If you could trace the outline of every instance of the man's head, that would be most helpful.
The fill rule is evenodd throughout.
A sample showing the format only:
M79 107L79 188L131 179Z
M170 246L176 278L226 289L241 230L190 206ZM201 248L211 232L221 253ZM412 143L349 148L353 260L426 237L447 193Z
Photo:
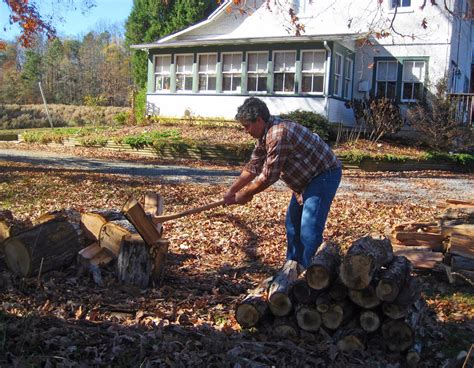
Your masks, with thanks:
M270 114L267 106L264 102L259 99L254 97L251 97L246 99L242 105L238 109L236 114L235 119L240 122L251 136L255 138L260 138L264 135L266 124L270 117Z

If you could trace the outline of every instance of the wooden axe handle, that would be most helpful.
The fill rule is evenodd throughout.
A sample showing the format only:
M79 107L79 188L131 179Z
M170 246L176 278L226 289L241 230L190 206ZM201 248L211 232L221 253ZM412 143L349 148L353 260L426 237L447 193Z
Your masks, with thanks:
M154 223L162 223L167 221L176 219L207 210L224 205L225 201L224 200L220 200L203 206L191 209L178 213L174 214L157 216L153 216L152 219Z

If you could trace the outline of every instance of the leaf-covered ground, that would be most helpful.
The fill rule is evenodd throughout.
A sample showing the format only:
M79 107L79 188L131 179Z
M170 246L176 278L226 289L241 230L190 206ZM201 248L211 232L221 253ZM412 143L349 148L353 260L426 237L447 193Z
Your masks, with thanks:
M394 367L403 366L403 356L386 353L379 340L369 340L366 351L350 356L339 354L328 333L304 334L297 340L277 340L264 330L241 330L233 316L236 303L263 277L273 274L283 264L285 251L284 216L290 192L272 189L258 195L249 205L218 209L165 223L164 235L171 243L168 265L162 284L145 290L118 285L111 266L104 271L105 286L99 288L87 274L78 274L76 267L44 274L39 278L19 279L9 273L0 257L0 366L77 367L149 367L162 366L185 367L285 367ZM218 185L164 185L158 180L117 175L104 175L85 172L43 169L24 164L0 163L0 207L11 210L18 219L33 221L47 211L70 207L83 211L95 208L120 208L131 194L141 198L146 191L155 190L165 197L165 212L176 212L220 199L226 188ZM393 224L406 221L431 221L442 212L433 204L446 196L457 198L459 188L441 187L436 178L458 176L450 173L366 174L359 172L344 172L347 186L338 193L330 213L325 236L345 245L369 232L386 233ZM474 339L472 290L465 287L453 288L435 275L419 275L423 278L430 314L424 319L425 345L422 367L438 367L469 346ZM397 195L397 190L403 193L406 188L387 187L383 177L408 180L423 192L421 196ZM473 178L459 175L467 181Z

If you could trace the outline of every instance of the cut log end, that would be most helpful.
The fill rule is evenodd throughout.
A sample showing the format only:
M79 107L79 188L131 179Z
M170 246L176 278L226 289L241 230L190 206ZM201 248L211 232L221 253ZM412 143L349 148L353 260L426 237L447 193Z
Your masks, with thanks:
M319 290L326 288L329 284L330 280L330 276L328 272L323 266L314 265L307 269L306 274L306 280L309 286L314 289Z
M421 358L419 353L414 351L409 351L406 356L406 360L408 367L412 368L417 367L418 363L420 362Z
M296 317L298 326L305 331L314 332L319 330L321 323L321 317L316 308L303 306L298 309L296 313Z
M340 267L340 276L345 285L350 289L359 290L366 288L370 283L372 276L372 271L374 267L374 263L372 258L365 255L355 255L351 256L346 256L343 262Z
M248 328L252 327L256 325L260 318L259 312L257 310L253 305L247 304L242 304L237 307L236 312L236 319L239 324L244 328Z
M343 338L337 342L337 348L342 352L348 353L352 353L356 351L363 351L365 347L363 343L357 336L350 335Z
M413 344L414 340L413 332L411 328L404 321L398 320L394 320L386 323L382 326L382 334L384 338L388 348L392 351L404 351L409 348Z
M10 239L4 246L4 251L6 258L6 262L9 269L16 274L22 276L26 276L30 273L31 259L30 255L26 247L20 240L16 239Z
M276 316L280 317L288 315L291 311L292 307L292 303L290 299L286 294L276 292L278 293L273 293L269 299L269 307L272 313Z
M366 311L362 312L359 319L361 328L366 331L369 332L373 332L377 330L379 328L380 324L380 318L377 313L376 313L372 311Z
M343 318L344 312L342 307L336 304L334 304L329 306L327 312L321 314L322 322L322 324L327 328L333 330L337 329L341 324L343 320Z
M379 299L387 301L392 301L395 299L399 292L399 288L391 282L387 280L381 280L378 284L376 290L376 294Z

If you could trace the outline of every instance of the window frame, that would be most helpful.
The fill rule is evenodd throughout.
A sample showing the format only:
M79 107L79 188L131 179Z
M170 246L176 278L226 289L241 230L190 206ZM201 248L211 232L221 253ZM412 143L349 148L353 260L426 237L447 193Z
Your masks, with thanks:
M170 92L171 84L171 70L172 58L172 54L157 54L159 55L154 55L153 63L154 71L154 92ZM169 60L168 70L167 72L163 70L163 69L159 72L156 71L157 63L157 59L160 58L164 58L168 56ZM157 86L157 77L159 76L166 76L168 77L168 88L162 88L158 89ZM163 84L164 78L162 77L162 86Z
M344 57L341 53L335 52L334 63L334 77L333 94L335 97L339 97L342 98L343 79L344 65ZM338 56L340 59L340 67L338 71L337 64L337 62ZM336 86L338 87L336 92ZM339 83L336 82L339 81Z
M223 52L221 53L221 57L222 71L221 69L222 77L222 92L225 93L241 93L242 91L242 68L243 52L238 51L232 52L233 51L229 51L227 52ZM227 71L224 70L224 57L227 55L239 55L240 61L239 68L239 72ZM234 84L234 78L240 78L240 83L238 87L238 89L225 90L224 87L224 77L227 77L225 76L230 76L231 80L231 86L235 85Z
M193 91L193 74L194 54L192 53L183 53L181 54L175 54L175 63L176 69L175 73L176 81L176 92L179 93L188 93ZM178 69L178 57L192 57L191 70L190 72L179 72ZM181 75L185 76L184 77L184 81L183 85L184 89L178 89L178 84L179 86L178 80ZM191 78L191 89L186 89L186 82L187 78Z
M352 98L353 76L353 71L354 61L350 58L346 57L345 59L344 68L343 90L343 98L350 100Z
M394 0L390 0L389 4L389 8L392 12L393 11L397 8L398 9L411 9L412 7L412 0ZM405 1L409 1L409 5L403 5L403 2ZM395 5L394 2L396 1L401 3L402 4Z
M269 85L268 84L269 74L268 67L269 55L269 51L248 51L246 54L246 58L247 68L246 72L247 72L246 80L247 84L247 91L248 93L257 94L267 94L268 92L268 88L266 87L264 91L254 90L249 90L249 76L252 75L256 75L257 79L256 84L257 90L258 88L259 80L260 76L265 78L265 86ZM249 68L250 64L249 61L249 55L252 54L265 54L266 56L265 72L259 72L258 69L258 65L256 71L250 71Z
M421 98L422 99L424 93L423 92L425 85L427 62L424 60L419 60L407 58L401 62L402 66L402 73L400 83L401 83L400 94L400 102L405 103L410 103L419 102L419 99L414 98L414 84L421 84L421 92L420 90ZM405 81L405 69L404 67L405 63L414 63L412 64L419 63L423 63L423 67L419 82L411 81ZM404 86L409 83L412 85L412 98L408 99L404 99Z
M197 58L198 88L198 93L217 93L217 73L218 75L217 68L218 56L217 52L211 52L207 53L197 53ZM207 56L208 59L210 55L215 57L214 71L209 72L209 63L206 64L208 69L205 71L201 71L201 57ZM201 90L201 76L205 75L206 84L206 88ZM209 83L210 77L214 77L214 89L209 89Z
M296 67L296 63L298 59L298 54L297 50L275 50L272 52L273 68L273 88L272 92L276 94L297 94L296 85L297 85L296 80L297 72ZM286 72L286 70L282 71L275 71L276 65L275 61L277 53L281 53L286 54L294 53L295 57L295 62L293 66L293 71ZM287 74L293 74L293 91L285 91L285 83ZM275 76L278 74L283 74L283 82L282 80L283 91L277 91L275 88ZM285 68L286 66L286 57L285 59Z
M316 95L324 95L325 84L326 80L326 72L327 54L326 50L316 49L310 49L306 50L301 50L300 54L301 62L301 82L299 88L299 93L305 94ZM304 53L313 53L311 54L318 53L323 54L324 60L322 67L322 71L320 72L315 70L313 64L313 69L309 70L304 70ZM314 83L314 76L323 76L322 90L321 92L317 91L313 91ZM312 77L311 84L312 84L311 88L312 92L303 91L303 77L310 76Z
M379 79L378 78L378 73L380 69L380 63L394 63L396 72L395 79L392 80L390 79L379 80L381 81L385 82L385 85L383 97L388 98L387 95L387 86L389 82L394 82L395 84L395 91L394 98L392 98L396 100L400 97L397 92L399 91L398 86L399 66L399 62L400 61L391 59L389 60L377 60L376 63L375 77L374 96L378 96L378 89L379 91L378 85Z

